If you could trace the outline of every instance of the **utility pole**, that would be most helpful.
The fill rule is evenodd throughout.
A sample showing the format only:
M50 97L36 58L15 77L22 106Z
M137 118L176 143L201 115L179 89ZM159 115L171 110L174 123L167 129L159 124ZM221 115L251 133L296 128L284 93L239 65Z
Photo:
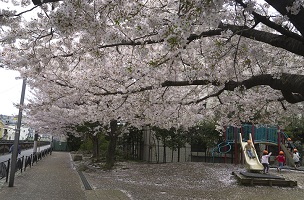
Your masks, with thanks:
M19 141L21 124L22 117L22 113L24 101L26 85L26 78L23 78L23 81L21 94L19 111L17 123L17 128L15 132L14 144L11 157L11 164L9 182L9 187L13 187L14 183L15 174L16 168L16 164L18 152Z

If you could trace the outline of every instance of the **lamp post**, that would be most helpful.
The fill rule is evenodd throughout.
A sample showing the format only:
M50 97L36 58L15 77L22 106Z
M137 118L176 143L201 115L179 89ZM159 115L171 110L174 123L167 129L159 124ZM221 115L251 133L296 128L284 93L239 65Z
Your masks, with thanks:
M18 152L19 141L21 124L22 116L22 112L23 108L24 100L26 85L26 78L23 78L23 81L21 94L19 111L17 123L17 128L15 134L15 136L14 141L13 146L14 144L11 157L11 164L9 182L9 187L13 187L14 183L15 174L16 168L16 164Z

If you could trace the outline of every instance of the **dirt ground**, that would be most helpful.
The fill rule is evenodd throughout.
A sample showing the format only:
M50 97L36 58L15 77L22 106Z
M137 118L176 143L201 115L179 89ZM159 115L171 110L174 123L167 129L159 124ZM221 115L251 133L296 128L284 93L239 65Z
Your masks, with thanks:
M131 162L121 162L111 171L105 171L93 166L89 166L89 169L85 170L84 173L92 187L96 189L115 189L120 190L127 194L131 200L174 200L240 200L244 199L249 200L255 200L259 199L270 200L290 199L295 200L300 200L304 199L304 171L284 170L279 174L275 168L271 168L269 172L274 175L282 176L287 179L297 181L298 186L292 188L288 187L266 186L245 186L239 185L236 179L232 174L232 172L246 171L243 167L230 164L208 163L196 162L176 163L154 164Z

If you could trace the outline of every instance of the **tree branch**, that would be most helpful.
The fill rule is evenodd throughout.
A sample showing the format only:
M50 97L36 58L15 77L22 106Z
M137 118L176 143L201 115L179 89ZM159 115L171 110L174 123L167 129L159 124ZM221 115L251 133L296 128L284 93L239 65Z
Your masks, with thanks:
M230 30L234 33L250 39L252 39L277 47L281 48L298 55L304 56L304 44L293 38L288 37L283 35L279 35L267 32L257 30L253 29L249 29L249 27L246 27L226 24L221 24L218 26L224 30Z
M226 82L223 89L220 90L216 93L205 97L195 101L190 102L189 104L194 103L198 103L211 97L219 96L224 90L230 91L234 91L238 87L244 87L244 89L250 89L254 87L263 85L271 87L272 89L281 91L284 98L287 102L292 103L296 103L304 101L304 75L288 74L282 74L281 77L277 78L270 74L260 74L262 75L253 76L248 79L239 82L231 80ZM211 82L208 80L196 80L192 81L166 81L161 84L161 87L176 87L196 85L206 85L211 84L215 86L220 86L220 83L216 81ZM152 86L142 87L142 88L131 91L125 92L120 91L99 93L93 92L89 92L98 96L103 96L121 94L133 94L141 92L156 89ZM283 99L280 99L281 102Z
M287 16L289 20L296 28L301 34L303 37L304 33L304 26L303 22L304 16L304 9L301 5L300 10L298 14L292 14L289 10L289 13L286 8L293 5L291 4L295 1L293 0L264 0L283 16Z
M230 81L225 84L225 89L228 90L232 91L236 88L240 86L244 86L246 90L256 86L265 85L269 86L273 89L281 91L283 96L287 102L292 103L296 103L304 101L304 75L289 74L283 73L280 78L275 78L273 75L269 74L263 74L256 76L254 76L248 79L241 82Z
M293 32L287 30L280 25L277 24L269 20L269 18L265 16L263 16L253 11L252 14L254 16L255 20L257 23L260 22L273 29L279 32L283 35L290 37L303 42L304 40L304 38L301 36ZM247 4L246 4L241 0L234 0L238 3L244 8L247 8Z

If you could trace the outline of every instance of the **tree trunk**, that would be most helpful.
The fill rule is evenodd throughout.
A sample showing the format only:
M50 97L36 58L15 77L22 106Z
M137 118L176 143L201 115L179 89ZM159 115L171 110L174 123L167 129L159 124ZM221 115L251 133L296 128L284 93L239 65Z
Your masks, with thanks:
M117 120L112 120L110 123L109 143L108 145L106 159L105 168L108 169L112 169L113 165L114 167L115 159L115 154L117 142L118 136Z
M166 163L166 143L164 140L163 149L164 147L163 158L163 163Z
M158 146L157 151L158 151L156 155L157 155L157 163L161 162L160 161L160 147L159 140L157 140L157 148Z
M99 145L99 138L98 134L96 135L91 137L91 138L93 145L93 158L97 158L97 160L100 156Z

